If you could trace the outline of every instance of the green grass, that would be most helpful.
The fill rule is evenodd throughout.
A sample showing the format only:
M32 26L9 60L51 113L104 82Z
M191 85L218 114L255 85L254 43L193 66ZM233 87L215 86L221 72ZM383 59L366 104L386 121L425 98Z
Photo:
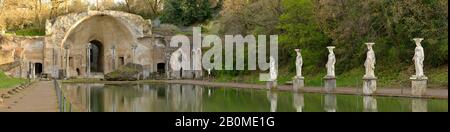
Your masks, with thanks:
M16 34L18 36L45 36L45 31L44 29L36 28L27 28L29 29L24 29L13 31L7 32L7 34Z
M0 72L0 89L9 88L11 88L16 86L20 84L26 83L26 80L25 79L13 78L6 75L1 71Z

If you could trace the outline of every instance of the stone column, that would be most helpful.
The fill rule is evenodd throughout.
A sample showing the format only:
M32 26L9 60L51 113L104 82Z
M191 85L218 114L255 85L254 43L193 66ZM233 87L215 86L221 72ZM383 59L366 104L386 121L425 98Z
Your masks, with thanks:
M196 48L198 49L193 49L192 53L193 55L192 59L193 58L192 62L193 62L194 75L195 79L201 79L203 77L202 62L202 52L200 48Z
M136 64L136 62L134 61L136 61L135 57L136 59L136 50L138 46L136 45L138 44L133 44L132 47L132 53L133 51L132 59L132 63Z
M90 59L91 53L92 45L89 43L87 47L87 56L86 71L86 77L90 77L91 73L91 57Z
M116 48L114 44L112 47L111 45L111 56L112 60L111 60L113 72L114 71L116 70L116 61L115 63L116 59L116 53L115 52Z
M366 73L363 78L363 94L366 95L371 95L375 93L377 89L377 78L375 75L375 69L376 59L375 54L372 47L376 44L374 43L366 43L366 44L368 48L367 56L365 64Z
M66 74L65 77L66 79L70 78L70 61L69 63L70 59L70 48L71 46L67 44L64 46L66 53L65 57L66 65L65 70Z
M336 83L335 68L336 58L333 50L336 48L334 46L330 46L326 48L329 50L328 61L326 65L327 70L327 74L324 78L325 90L327 92L331 92L335 90L336 88Z
M303 59L301 54L301 50L299 49L295 49L296 53L297 53L296 64L296 75L293 80L293 89L294 91L298 91L300 89L304 88L304 77L302 75Z
M416 75L414 75L410 78L412 82L412 95L417 96L422 96L426 94L427 85L428 77L427 78L424 74L423 66L424 68L424 63L423 63L425 58L424 49L421 44L421 42L425 39L421 38L416 38L412 40L414 40L416 45L415 54L413 60L415 64Z

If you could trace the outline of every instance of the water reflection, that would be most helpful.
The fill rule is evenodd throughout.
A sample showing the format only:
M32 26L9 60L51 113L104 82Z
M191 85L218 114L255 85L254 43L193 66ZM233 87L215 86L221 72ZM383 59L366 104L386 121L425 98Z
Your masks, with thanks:
M303 112L303 109L305 105L304 102L305 104L304 99L304 94L302 93L293 93L293 102L294 108L295 108L297 112Z
M364 96L363 99L364 112L378 112L377 105L377 101L375 97L369 96Z
M278 96L277 92L273 91L268 90L270 91L267 92L267 96L270 103L270 112L276 112L277 110L277 106Z
M448 100L428 100L403 98L360 96L325 94L315 94L291 92L281 92L266 90L251 90L227 88L210 88L196 85L164 84L124 85L84 84L64 84L65 93L78 109L78 111L107 112L320 112L324 111L329 112L386 112L424 112L431 111L444 112L448 111Z
M428 101L423 99L412 99L411 105L412 107L412 112L428 112Z
M325 94L324 97L325 98L324 103L324 110L327 112L336 112L337 110L337 102L336 95L332 94Z

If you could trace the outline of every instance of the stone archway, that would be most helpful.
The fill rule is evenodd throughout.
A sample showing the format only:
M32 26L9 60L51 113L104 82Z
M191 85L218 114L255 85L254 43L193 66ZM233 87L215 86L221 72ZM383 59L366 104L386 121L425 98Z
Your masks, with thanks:
M121 62L115 60L132 55L132 45L136 43L137 41L133 34L126 24L118 18L108 15L93 15L85 18L76 23L73 27L68 30L62 42L63 45L70 45L70 57L71 57L81 63L75 63L69 70L70 75L75 76L85 75L87 77L100 77L105 74L112 72L116 66ZM77 72L76 68L80 68Z

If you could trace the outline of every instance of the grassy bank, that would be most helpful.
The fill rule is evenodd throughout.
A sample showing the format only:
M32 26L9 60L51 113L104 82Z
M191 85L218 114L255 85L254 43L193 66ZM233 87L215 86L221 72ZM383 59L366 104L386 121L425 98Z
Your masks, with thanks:
M409 77L413 74L413 68L405 68L403 69L385 69L377 72L378 82L379 87L394 88L409 87L410 83ZM361 87L363 82L362 83L362 78L365 72L363 68L357 68L341 74L337 76L337 87ZM443 66L438 68L428 69L425 74L429 77L429 88L448 88L448 66ZM216 77L215 82L234 82L245 83L260 84L264 84L265 82L259 81L259 72L254 72L254 73L242 76L238 76L222 75ZM305 75L305 85L307 86L318 87L323 86L323 82L322 78L326 75L326 71L322 70L314 74ZM278 81L279 84L285 84L292 80L295 75L295 72L290 72L285 69L280 69L280 73Z
M0 72L0 89L9 88L13 87L26 82L26 80L25 79L13 78L6 75L1 71Z

